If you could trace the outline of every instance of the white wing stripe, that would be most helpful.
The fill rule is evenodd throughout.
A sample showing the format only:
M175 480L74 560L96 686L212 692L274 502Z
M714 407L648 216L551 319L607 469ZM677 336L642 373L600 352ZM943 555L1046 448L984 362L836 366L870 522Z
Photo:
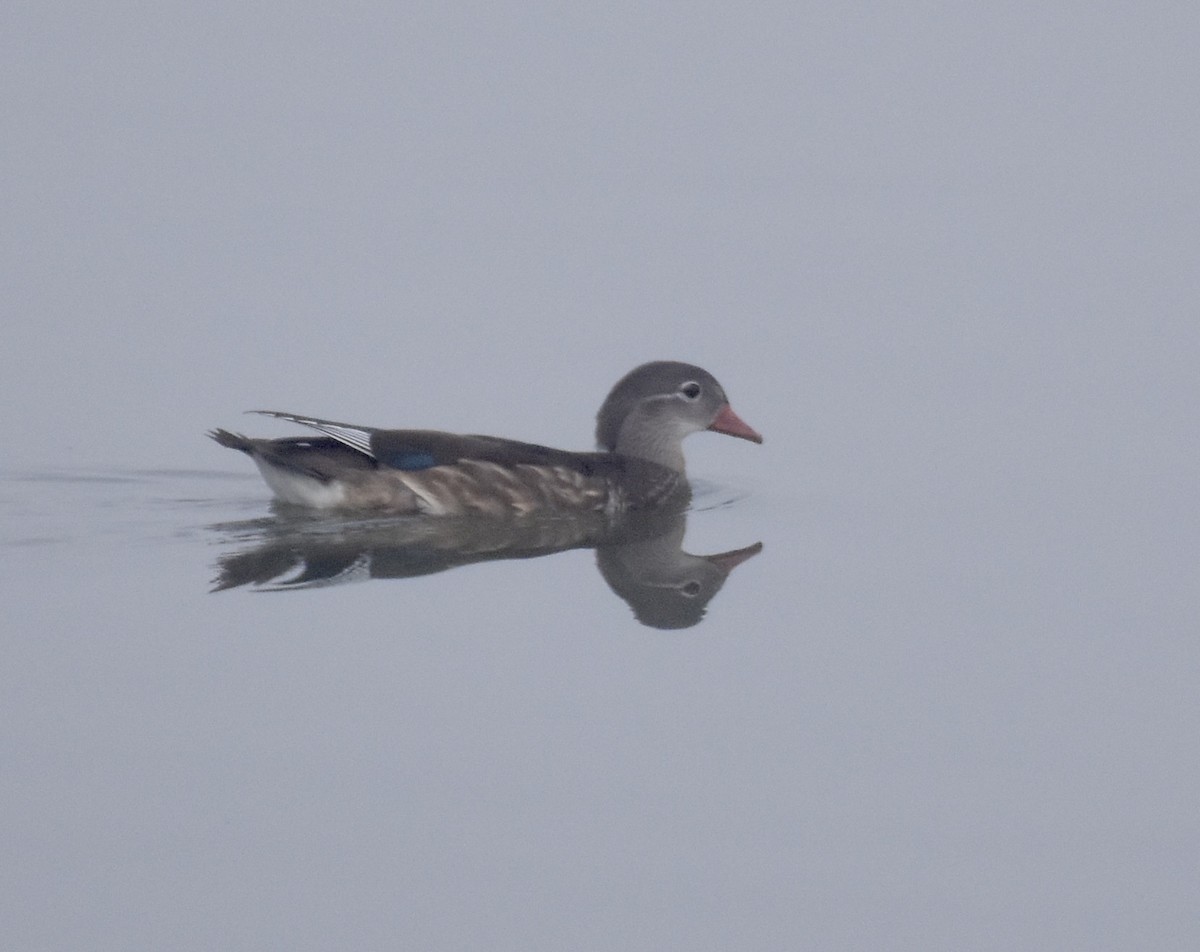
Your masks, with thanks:
M309 418L277 411L248 411L272 416L312 428L374 459L375 458L370 446L371 430L340 424L315 418Z

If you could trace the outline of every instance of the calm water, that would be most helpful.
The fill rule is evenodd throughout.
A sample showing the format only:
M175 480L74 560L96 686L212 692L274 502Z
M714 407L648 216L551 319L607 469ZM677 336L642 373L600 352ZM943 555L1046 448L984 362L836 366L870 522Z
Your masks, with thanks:
M802 498L783 508L774 497L701 484L681 551L676 526L646 543L505 560L478 557L497 540L423 533L404 522L308 519L272 510L258 478L232 472L7 472L0 486L6 660L2 693L8 948L856 948L1187 947L1193 924L1196 874L1196 610L1182 585L1194 566L1170 550L1168 486L1138 512L1069 511L1050 526L1033 510L1043 499ZM696 575L708 613L668 632L639 623L631 609L648 568L651 581ZM730 553L716 586L679 552ZM213 589L248 564L266 584Z

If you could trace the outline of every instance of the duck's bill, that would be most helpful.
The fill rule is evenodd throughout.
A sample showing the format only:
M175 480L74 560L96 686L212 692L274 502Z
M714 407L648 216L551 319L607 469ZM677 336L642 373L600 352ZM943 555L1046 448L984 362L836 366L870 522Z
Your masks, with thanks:
M704 556L705 559L719 568L727 575L736 567L761 552L763 548L762 542L758 542L750 546L740 549L718 554Z
M763 443L763 437L740 418L727 403L721 410L707 429L727 435L745 439L759 444Z

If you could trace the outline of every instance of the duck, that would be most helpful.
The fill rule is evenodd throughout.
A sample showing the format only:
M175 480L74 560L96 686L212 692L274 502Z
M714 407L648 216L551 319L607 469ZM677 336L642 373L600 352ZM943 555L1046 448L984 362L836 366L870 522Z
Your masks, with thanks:
M502 438L427 430L375 428L280 411L250 410L316 430L321 435L270 439L252 438L220 428L206 434L220 445L249 455L279 502L316 509L438 516L522 517L542 513L598 513L607 516L642 510L685 507L690 499L682 441L692 433L710 431L762 444L764 438L734 412L721 384L705 369L679 361L654 361L635 368L614 384L596 417L596 452L576 452Z

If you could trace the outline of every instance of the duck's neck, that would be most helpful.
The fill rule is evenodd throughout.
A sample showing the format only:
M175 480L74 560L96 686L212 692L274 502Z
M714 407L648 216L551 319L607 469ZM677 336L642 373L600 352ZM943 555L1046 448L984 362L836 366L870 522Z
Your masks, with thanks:
M622 428L615 446L615 453L647 460L670 469L682 475L686 473L686 466L682 448L682 437L675 433L649 430L642 428L626 426Z

